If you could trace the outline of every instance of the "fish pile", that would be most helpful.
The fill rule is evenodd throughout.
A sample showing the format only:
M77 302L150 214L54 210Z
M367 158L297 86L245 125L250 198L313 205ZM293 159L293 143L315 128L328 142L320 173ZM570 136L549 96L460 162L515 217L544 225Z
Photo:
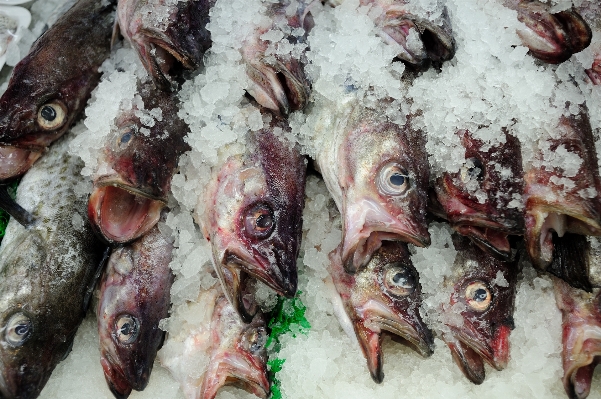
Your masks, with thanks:
M87 313L94 314L98 365L114 398L126 398L151 386L159 365L168 370L186 398L212 398L232 392L222 387L233 384L255 397L314 396L320 378L335 377L338 368L324 368L329 356L301 367L313 392L287 386L283 376L305 353L289 351L301 342L316 339L296 301L305 300L311 325L339 356L353 348L354 367L373 381L365 397L395 387L398 364L384 363L384 356L429 358L449 347L448 359L474 385L484 384L512 364L512 332L520 329L521 296L532 285L541 292L554 293L563 333L560 339L563 389L569 398L585 398L594 392L593 374L601 356L601 218L599 153L601 145L601 6L596 1L476 0L472 6L458 0L147 0L76 0L57 8L63 15L48 17L45 31L13 69L0 100L0 206L12 216L0 247L0 397L26 399L52 396L52 373L75 356L76 334ZM301 318L281 329L281 316L291 321L299 308ZM19 180L16 198L7 189Z

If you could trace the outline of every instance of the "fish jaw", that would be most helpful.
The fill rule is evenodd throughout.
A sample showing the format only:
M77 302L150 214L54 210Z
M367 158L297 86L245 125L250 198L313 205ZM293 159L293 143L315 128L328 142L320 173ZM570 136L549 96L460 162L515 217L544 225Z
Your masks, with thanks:
M253 293L248 291L250 278L247 273L242 270L235 264L228 264L224 266L223 264L215 266L219 278L222 283L224 293L241 318L246 323L250 323L259 309L257 303L255 302Z
M132 388L130 384L124 376L122 371L110 361L104 353L101 353L101 357L100 360L107 384L111 392L118 399L125 399L131 394Z
M518 29L517 33L525 46L529 48L532 55L542 61L554 64L559 64L570 58L572 54L582 51L590 44L592 37L591 29L581 16L573 9L563 11L553 14L548 11L548 6L538 2L520 2L517 9L518 13L518 20L524 24L526 28Z
M9 146L0 146L0 181L5 181L20 176L30 169L37 159L42 156L43 152L39 151Z

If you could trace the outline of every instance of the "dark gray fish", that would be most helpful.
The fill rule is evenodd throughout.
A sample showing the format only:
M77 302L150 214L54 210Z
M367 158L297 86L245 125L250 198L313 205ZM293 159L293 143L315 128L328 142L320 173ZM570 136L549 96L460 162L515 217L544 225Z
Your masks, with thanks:
M164 332L158 327L160 320L168 317L170 304L170 290L173 280L173 275L169 266L173 249L172 245L159 231L157 226L132 244L114 250L109 259L100 287L100 298L97 312L100 343L101 363L109 387L117 398L127 398L132 390L143 391L148 383L157 352L164 339Z
M100 268L103 248L98 243L86 217L86 198L75 188L81 181L83 162L67 153L70 137L66 137L56 145L22 178L16 199L37 218L36 224L26 229L11 219L0 247L0 324L2 331L0 346L0 397L8 399L32 399L37 397L57 364L69 353L76 332L85 315Z
M115 1L89 0L80 0L35 42L28 55L15 66L6 91L0 99L0 181L11 179L23 174L43 155L49 145L63 135L76 119L100 78L99 68L110 52L111 33L115 16L114 9Z
M123 243L132 241L149 231L159 220L162 209L166 206L171 180L177 169L179 156L191 148L184 140L189 131L188 127L178 116L179 102L175 93L159 91L151 82L139 83L138 93L144 104L144 110L140 110L134 105L132 109L121 113L115 121L116 129L109 134L99 158L99 169L102 173L95 176L94 189L90 197L88 212L89 218L97 232L110 243Z

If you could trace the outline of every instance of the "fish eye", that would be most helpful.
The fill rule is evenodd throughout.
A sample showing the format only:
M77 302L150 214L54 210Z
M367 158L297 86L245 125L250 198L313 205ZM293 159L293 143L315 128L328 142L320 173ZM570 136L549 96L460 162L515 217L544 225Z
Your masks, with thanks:
M385 287L394 294L398 296L407 296L414 292L417 284L417 278L412 269L400 263L392 263L385 269L384 282Z
M490 290L487 285L480 281L476 281L471 283L466 287L465 292L465 296L467 303L473 310L481 312L486 310L490 307L492 300L492 294Z
M245 229L251 235L258 238L265 238L269 236L273 230L275 225L275 218L271 207L265 204L258 204L250 209L245 216Z
M29 317L22 313L17 313L10 317L10 318L6 325L5 330L5 340L11 345L15 347L21 346L28 340L31 335L32 329L32 325L31 321Z
M267 341L267 335L266 331L264 327L260 327L258 328L254 328L247 330L243 338L243 343L247 350L254 354L256 354L264 349Z
M466 162L461 169L460 175L463 182L467 182L473 179L482 180L484 176L484 168L483 164L480 159L473 157L475 158L470 158L466 160Z
M409 189L409 176L405 169L396 163L389 163L380 169L377 183L379 191L384 194L396 196L404 194Z
M134 127L130 126L124 128L119 131L118 136L116 142L118 148L125 148L131 141L134 136L134 131L135 133Z
M124 344L128 344L132 343L137 339L139 332L139 324L137 319L130 315L126 314L119 317L115 323L116 337L120 343Z
M43 105L39 108L37 117L37 121L40 127L45 130L51 130L56 129L62 126L66 122L66 118L67 110L64 104L58 100L54 100Z

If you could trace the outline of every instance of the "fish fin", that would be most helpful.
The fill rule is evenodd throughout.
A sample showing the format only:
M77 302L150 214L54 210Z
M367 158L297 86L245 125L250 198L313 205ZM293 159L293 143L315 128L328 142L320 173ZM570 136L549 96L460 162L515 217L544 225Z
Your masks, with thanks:
M106 247L103 254L100 262L99 262L92 281L90 285L87 289L84 297L83 306L83 313L85 314L90 306L92 295L97 284L104 269L107 264L111 254L111 247Z
M9 194L7 190L9 185L0 185L0 207L4 210L19 223L26 228L33 226L36 222L36 218L30 213L20 206Z
M117 17L115 17L115 21L113 27L112 33L110 46L111 50L112 50L119 39L120 35L120 30L119 21Z
M554 248L553 259L550 265L546 270L550 273L565 281L573 287L581 289L588 292L592 292L592 285L589 278L589 267L586 254L589 254L589 243L585 236L577 234L566 233L563 237L559 238L556 234L553 234L553 246Z

